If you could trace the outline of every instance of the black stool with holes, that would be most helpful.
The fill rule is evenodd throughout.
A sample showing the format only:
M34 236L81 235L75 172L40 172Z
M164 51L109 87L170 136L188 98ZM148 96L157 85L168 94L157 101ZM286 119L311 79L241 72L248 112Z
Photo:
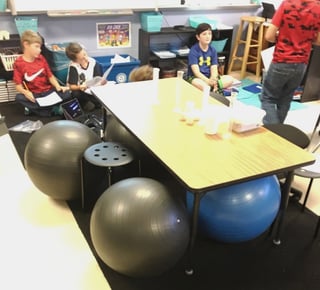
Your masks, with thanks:
M82 208L85 208L85 202L86 198L85 193L85 179L84 160L90 164L95 166L107 168L108 181L107 186L109 187L112 183L112 172L114 167L118 167L126 165L130 163L134 160L134 156L132 152L126 147L119 143L115 142L100 142L102 143L95 144L86 149L81 163L81 169L82 191Z

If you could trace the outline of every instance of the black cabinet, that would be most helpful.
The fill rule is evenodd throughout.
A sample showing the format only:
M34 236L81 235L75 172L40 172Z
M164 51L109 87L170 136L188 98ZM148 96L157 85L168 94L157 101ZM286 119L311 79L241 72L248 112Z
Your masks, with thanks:
M304 89L301 98L301 102L306 102L318 100L320 99L320 75L319 71L320 59L320 46L318 46L314 45L310 57L309 62L305 76L303 81L304 87Z
M177 68L181 62L187 62L187 56L179 56L172 58L160 58L153 53L152 49L168 50L180 48L186 46L191 47L195 42L195 29L191 27L179 26L177 27L168 27L162 28L160 32L148 32L141 29L139 31L139 59L142 65L145 64L150 64L159 68L168 67ZM232 38L233 32L233 28L229 28L225 29L221 29L213 31L213 40L220 40L227 39L227 41L223 51L218 53L219 56L225 56L225 73L228 69L229 57L231 49Z

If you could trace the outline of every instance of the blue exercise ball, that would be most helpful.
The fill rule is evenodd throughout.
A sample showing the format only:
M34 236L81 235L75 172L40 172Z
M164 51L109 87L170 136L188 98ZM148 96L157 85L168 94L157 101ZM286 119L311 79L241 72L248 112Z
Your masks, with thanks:
M84 151L90 146L99 142L101 138L88 127L78 122L69 120L56 120L45 125L33 134L30 138L27 144L24 155L24 164L27 172L31 180L36 187L45 194L55 199L70 200L80 198L81 194L81 168L80 164Z
M275 175L261 178L225 187L210 191L203 196L200 203L199 218L199 230L204 234L218 241L230 243L244 242L255 238L268 229L275 219L279 210L281 194L278 180ZM190 212L192 208L194 195L190 192L187 192L187 206Z
M104 263L117 272L132 277L139 277L158 276L176 264L183 256L188 246L190 230L188 212L183 202L175 199L165 186L159 182L150 178L134 177L117 182L110 187L100 196L93 209L90 221L90 234L95 249L98 255Z

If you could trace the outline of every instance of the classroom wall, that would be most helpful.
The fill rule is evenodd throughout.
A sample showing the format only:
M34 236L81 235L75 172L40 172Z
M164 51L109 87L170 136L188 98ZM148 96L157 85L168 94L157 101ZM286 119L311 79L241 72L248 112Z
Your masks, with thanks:
M46 43L65 42L76 41L82 43L86 48L90 56L95 56L112 55L116 53L123 54L129 54L136 58L138 57L138 31L140 27L140 13L137 12L132 15L106 16L64 17L50 17L45 14L38 14L38 30L45 39ZM235 36L241 15L261 15L261 9L254 8L236 9L229 8L224 10L220 9L216 11L200 10L186 10L182 11L176 10L172 10L162 11L163 15L163 27L167 27L177 25L188 25L188 17L191 15L205 15L213 18L227 25L234 27L234 36ZM125 21L131 21L131 37L132 39L130 48L97 48L96 27L96 23L115 22L122 22ZM13 34L18 34L13 17L15 16L4 14L0 16L0 30L6 30Z

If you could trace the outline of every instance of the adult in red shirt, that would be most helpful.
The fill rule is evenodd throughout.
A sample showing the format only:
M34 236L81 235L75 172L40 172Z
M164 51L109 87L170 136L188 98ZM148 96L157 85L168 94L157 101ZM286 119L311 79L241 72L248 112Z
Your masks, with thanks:
M275 48L272 61L266 75L263 80L263 86L260 98L261 102L261 108L267 112L263 120L263 124L283 123L290 108L290 104L293 98L293 95L296 89L301 83L305 73L313 44L320 45L320 1L316 0L284 0L280 5L273 17L270 26L266 29L265 39L270 42L275 43Z

